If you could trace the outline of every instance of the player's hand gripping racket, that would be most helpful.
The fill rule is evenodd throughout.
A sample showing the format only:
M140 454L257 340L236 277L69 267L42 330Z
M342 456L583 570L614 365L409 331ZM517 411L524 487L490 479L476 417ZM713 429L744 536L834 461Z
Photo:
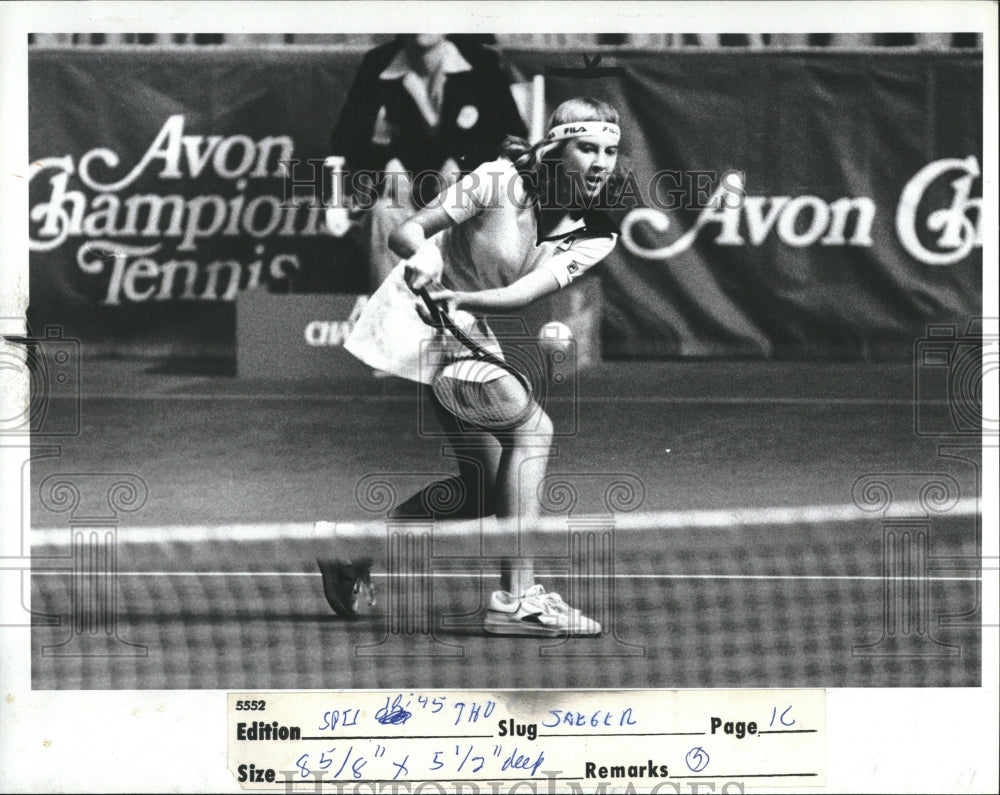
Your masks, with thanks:
M530 380L515 367L491 352L461 329L444 309L431 298L425 286L416 291L425 304L431 319L431 325L445 333L449 333L469 351L471 360L502 369L505 373L490 380L475 379L475 368L460 370L452 365L447 366L435 376L432 386L435 397L448 411L461 420L474 426L489 430L509 430L524 423L536 408L533 399L533 390Z

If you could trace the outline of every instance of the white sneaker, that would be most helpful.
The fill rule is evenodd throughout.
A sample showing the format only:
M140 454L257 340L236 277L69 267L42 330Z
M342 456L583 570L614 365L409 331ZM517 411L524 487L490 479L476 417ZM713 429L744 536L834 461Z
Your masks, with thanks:
M484 630L491 634L554 637L562 635L597 635L602 631L599 623L581 614L580 610L567 605L557 593L546 593L542 585L535 585L519 598L505 591L495 591L491 596L484 623Z
M552 592L546 592L543 586L537 584L526 592L526 595L530 595L542 599L553 609L559 612L568 613L575 618L581 616L581 611L577 608L572 607L565 602L558 593Z

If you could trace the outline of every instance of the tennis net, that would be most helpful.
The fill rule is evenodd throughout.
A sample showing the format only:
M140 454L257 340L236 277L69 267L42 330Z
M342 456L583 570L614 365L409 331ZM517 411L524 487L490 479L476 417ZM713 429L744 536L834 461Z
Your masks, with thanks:
M929 518L914 508L886 521L848 506L736 511L702 511L548 516L529 532L485 522L394 522L142 528L65 527L34 531L30 580L32 623L32 683L38 689L529 688L857 687L978 686L981 676L981 573L978 501L962 500L946 513ZM481 620L501 559L517 552L536 556L538 581L603 624L598 638L492 637L481 632ZM337 619L326 605L315 558L373 553L378 603L355 620Z

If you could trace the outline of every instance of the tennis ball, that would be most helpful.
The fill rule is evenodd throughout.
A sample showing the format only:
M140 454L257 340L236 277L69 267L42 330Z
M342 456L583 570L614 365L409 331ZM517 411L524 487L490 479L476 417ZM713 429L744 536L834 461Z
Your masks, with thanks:
M541 327L539 334L539 344L543 351L549 355L559 352L565 353L569 350L572 340L572 332L566 324L558 321L550 321Z

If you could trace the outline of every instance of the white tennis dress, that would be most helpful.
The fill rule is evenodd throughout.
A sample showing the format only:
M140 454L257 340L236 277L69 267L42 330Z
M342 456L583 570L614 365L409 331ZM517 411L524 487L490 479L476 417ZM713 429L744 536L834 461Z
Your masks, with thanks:
M560 289L566 286L604 258L614 247L618 236L603 224L601 229L589 228L583 219L573 220L568 216L545 238L539 239L535 205L527 198L523 179L508 159L486 162L441 194L436 201L456 223L429 239L441 251L443 266L439 279L449 290L474 291L508 286L534 270L544 269L551 273ZM404 282L403 264L397 266L368 302L345 344L346 349L371 367L420 383L428 383L461 347L424 323L416 312L416 297ZM460 327L472 328L476 321L470 313L459 310L454 318ZM500 374L487 368L476 368L477 378L485 381Z

